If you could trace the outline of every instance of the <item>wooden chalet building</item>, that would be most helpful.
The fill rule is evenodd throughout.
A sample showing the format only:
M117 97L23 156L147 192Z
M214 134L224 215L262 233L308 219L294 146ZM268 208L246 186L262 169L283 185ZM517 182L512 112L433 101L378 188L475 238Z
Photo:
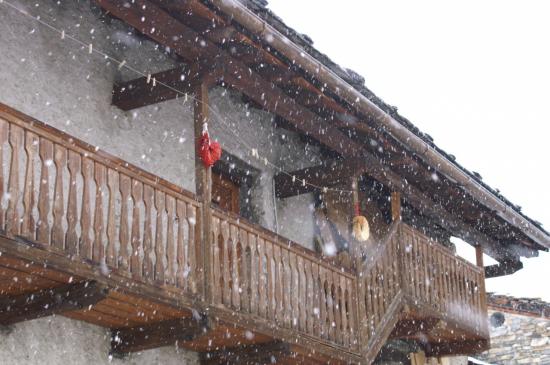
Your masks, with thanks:
M75 354L94 350L90 338L55 354L60 345L77 334L71 328L105 329L114 363L134 356L135 363L156 362L131 355L166 346L179 349L161 362L181 362L210 364L335 364L384 362L384 350L398 343L433 356L480 353L490 346L484 278L510 274L522 268L520 257L531 257L550 247L550 236L538 223L435 145L431 139L365 87L363 78L316 51L310 39L291 30L259 0L124 0L54 1L0 1L0 219L0 323L13 334L2 333L3 341L33 325L33 349L49 343L51 349L26 353L34 362L105 363L109 352L98 344L102 356L76 360ZM206 122L210 136L221 143L222 157L212 168L206 168L196 152ZM477 248L477 266L455 255L450 237L457 237ZM357 242L350 233L354 213L367 217L371 235L366 242ZM0 345L2 363L26 363L9 350ZM56 321L63 321L65 336L51 332ZM498 261L497 265L483 266L483 252ZM23 336L13 348L27 345Z

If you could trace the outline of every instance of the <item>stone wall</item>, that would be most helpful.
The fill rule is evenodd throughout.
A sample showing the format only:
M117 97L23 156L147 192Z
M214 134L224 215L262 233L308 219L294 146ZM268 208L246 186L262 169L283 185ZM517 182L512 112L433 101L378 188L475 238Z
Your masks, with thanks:
M84 365L136 365L140 364L191 365L199 364L198 355L194 352L179 350L173 347L166 347L139 352L121 359L109 357L110 341L110 334L109 330L83 322L69 319L61 316L52 316L17 324L8 330L0 331L0 363L14 365L75 364Z
M491 335L491 349L481 355L475 357L493 364L513 365L520 364L531 364L550 365L550 318L534 317L516 313L500 312L492 309L488 311L490 316L497 312L504 314L504 323L500 326L491 325L490 329Z
M88 47L77 44L66 37L62 40L58 34L2 4L0 15L0 102L19 110L183 187L194 192L194 150L192 101L174 100L125 112L111 105L113 83L118 80L129 80L140 76L96 54L89 54ZM319 163L318 150L303 143L295 133L275 128L272 115L249 106L243 102L239 94L216 88L211 94L212 117L209 126L212 135L219 140L225 151L260 171L250 192L250 203L257 223L310 248L313 244L314 223L312 210L313 196L309 194L275 202L272 183L276 168L250 156L249 146L257 148L260 155L289 171ZM87 0L67 1L46 0L42 1L14 0L15 5L85 42L138 70L153 73L177 66L176 58L170 51L134 32L118 20L104 16L99 9Z

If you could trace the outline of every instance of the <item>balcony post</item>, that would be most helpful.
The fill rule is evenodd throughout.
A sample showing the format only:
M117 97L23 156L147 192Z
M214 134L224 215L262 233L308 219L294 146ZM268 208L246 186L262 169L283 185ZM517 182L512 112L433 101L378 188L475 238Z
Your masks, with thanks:
M401 193L397 191L395 191L391 193L391 208L392 222L401 219Z
M210 278L211 270L211 257L210 253L211 247L210 237L212 217L211 210L212 191L211 193L212 180L211 167L205 167L200 158L198 152L199 141L202 135L203 127L207 122L209 117L208 102L208 94L209 84L204 78L200 78L194 87L194 125L195 147L195 176L196 194L198 199L202 205L199 224L200 230L200 237L199 241L201 244L199 250L201 258L196 261L202 263L202 277L203 281L200 289L206 302L210 303L211 291L209 287L211 282Z

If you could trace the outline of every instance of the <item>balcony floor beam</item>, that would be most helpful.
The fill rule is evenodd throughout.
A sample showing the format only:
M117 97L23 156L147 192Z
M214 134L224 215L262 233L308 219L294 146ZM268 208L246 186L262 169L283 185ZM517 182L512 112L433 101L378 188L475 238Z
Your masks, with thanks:
M44 289L36 292L28 293L12 297L0 298L0 324L5 325L11 325L20 322L70 311L80 310L93 305L106 298L108 291L107 287L100 284L95 281L86 281L77 283L65 285L49 289Z

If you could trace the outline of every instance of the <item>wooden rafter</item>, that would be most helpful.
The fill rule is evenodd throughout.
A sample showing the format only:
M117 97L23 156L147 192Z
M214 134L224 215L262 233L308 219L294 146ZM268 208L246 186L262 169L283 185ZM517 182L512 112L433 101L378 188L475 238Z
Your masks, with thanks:
M210 41L178 21L166 12L148 0L137 0L129 7L124 7L122 3L112 0L96 0L101 6L156 41L170 47L183 58L193 61L208 59L213 60L223 71L223 81L238 89L267 110L284 118L293 124L304 133L314 138L331 149L347 157L355 157L361 155L363 151L362 146L350 139L336 128L309 110L301 106L272 83L268 82L242 62L234 58L228 53L220 49Z
M197 67L182 66L157 73L153 75L139 78L124 82L114 84L112 103L123 110L129 110L185 96L184 93L192 94L194 91L194 85L201 79L204 81L206 74L210 80L217 78L213 70L205 64L200 71Z
M108 292L107 287L101 285L94 281L86 281L38 291L24 294L13 297L5 297L0 299L0 324L5 325L9 325L24 321L66 312L84 309L106 298Z
M276 192L280 198L313 191L314 187L302 186L301 180L305 179L317 181L325 186L330 186L344 177L350 175L350 171L364 171L393 190L402 193L404 198L412 205L429 216L433 217L435 222L448 231L473 245L481 244L486 253L498 261L504 261L516 256L515 252L506 250L506 247L497 241L459 219L414 186L406 182L396 173L388 167L383 165L376 157L367 154L360 159L344 160L287 173L280 173L275 176ZM327 166L332 166L332 169L327 169ZM294 175L296 181L292 181Z

